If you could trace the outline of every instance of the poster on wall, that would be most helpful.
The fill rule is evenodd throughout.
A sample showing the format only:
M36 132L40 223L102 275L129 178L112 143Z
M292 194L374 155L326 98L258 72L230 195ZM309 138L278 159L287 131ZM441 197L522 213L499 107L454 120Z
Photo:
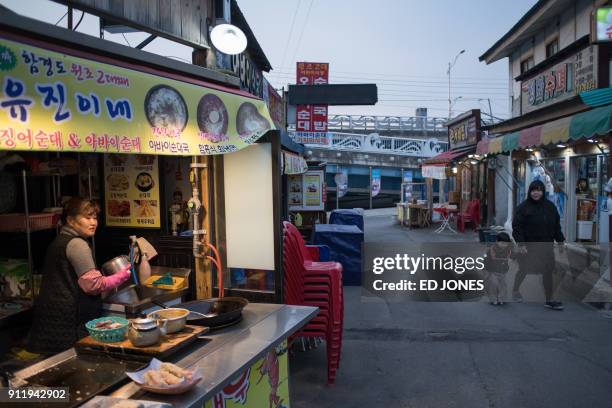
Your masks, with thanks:
M321 183L321 177L319 174L307 173L303 177L304 185L304 205L307 207L313 207L318 206L322 203L321 190L322 192Z
M371 195L372 197L376 197L379 193L381 188L381 182L380 169L372 169L372 176Z
M302 206L302 198L303 194L302 189L302 175L295 175L293 176L288 176L289 206Z
M115 227L160 228L159 174L157 157L152 155L131 155L109 154L104 156L105 214L106 226Z
M288 183L289 201L289 211L320 211L324 209L324 172L321 170L311 170L301 175L287 176Z

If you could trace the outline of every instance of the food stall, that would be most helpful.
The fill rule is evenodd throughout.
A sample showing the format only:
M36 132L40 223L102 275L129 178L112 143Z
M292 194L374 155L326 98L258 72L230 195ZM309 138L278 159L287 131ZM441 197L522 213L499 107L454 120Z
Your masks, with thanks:
M32 236L34 231L45 231L47 243L56 235L57 211L63 195L84 195L101 202L100 231L91 242L98 265L115 255L127 253L131 235L147 238L165 260L187 255L194 268L182 268L167 260L150 269L173 282L181 277L186 285L177 289L146 288L142 282L131 282L106 298L107 314L86 324L91 335L68 350L21 369L11 370L11 386L70 386L68 406L78 406L93 397L116 392L119 397L163 400L159 395L146 394L124 376L126 371L138 370L155 356L193 371L180 380L194 389L183 397L168 397L174 406L199 406L226 401L251 400L247 406L262 406L251 393L268 393L266 401L288 401L287 367L286 339L316 314L316 308L244 302L237 317L208 333L208 325L188 325L171 335L165 326L172 318L151 319L152 305L182 302L185 288L202 301L224 292L223 280L232 268L256 268L272 271L276 283L266 299L281 301L280 214L280 142L264 102L237 88L234 78L63 29L6 12L0 15L0 152L7 157L18 157L8 165L16 171L6 176L19 197L10 208L16 212L1 221L5 228L9 220L19 225L10 234L26 234L28 259L18 265L17 297L3 300L2 307L19 304L24 298L36 296L35 270L39 272L45 245L34 246L46 239ZM169 160L177 160L174 179L188 180L189 194L168 205L165 174ZM160 332L153 349L130 347L135 353L114 352L112 344L128 341L137 346L133 331ZM189 232L174 253L154 244L164 243L160 231L166 226L174 236ZM221 300L212 300L206 319L228 315ZM72 161L48 171L50 179L34 179L42 164ZM148 316L153 322L126 320L132 315ZM228 296L247 295L230 287L224 290ZM38 216L31 211L49 207L49 213ZM232 390L246 380L257 384ZM190 382L196 370L202 378L197 382ZM55 372L78 374L69 376L51 375ZM91 373L105 372L104 380ZM189 317L197 311L187 309Z

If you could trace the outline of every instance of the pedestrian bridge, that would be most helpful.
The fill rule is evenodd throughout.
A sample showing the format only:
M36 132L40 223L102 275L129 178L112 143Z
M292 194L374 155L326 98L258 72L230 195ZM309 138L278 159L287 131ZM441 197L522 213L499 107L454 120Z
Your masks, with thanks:
M311 148L327 151L344 151L358 153L370 153L427 159L448 150L447 130L444 125L447 119L421 116L407 117L389 116L343 115L330 115L328 119L328 132L324 133L306 132L297 132L293 129L289 128L289 134L296 142L301 143Z
M328 132L323 136L312 136L303 132L291 132L290 130L289 134L296 142L305 144L308 147L319 149L338 151L346 151L366 153L374 153L396 155L423 158L429 158L448 150L448 143L434 138L411 138L391 136L382 136L377 133L365 134L333 132Z

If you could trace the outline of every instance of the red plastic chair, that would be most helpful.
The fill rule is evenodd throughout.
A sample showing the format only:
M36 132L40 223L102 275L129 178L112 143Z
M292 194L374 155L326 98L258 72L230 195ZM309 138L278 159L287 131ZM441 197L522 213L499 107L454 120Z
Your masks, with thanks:
M298 337L324 338L327 348L328 372L328 383L333 385L340 360L342 338L343 318L342 266L335 262L318 262L318 252L316 247L307 247L304 242L299 232L292 224L285 222L283 226L283 245L284 285L285 303L289 304L313 306L320 308L318 314L297 333L290 337L291 341Z
M472 223L473 227L473 230L476 230L480 222L480 203L478 199L469 200L466 210L457 214L457 229L461 232L465 232L465 223Z

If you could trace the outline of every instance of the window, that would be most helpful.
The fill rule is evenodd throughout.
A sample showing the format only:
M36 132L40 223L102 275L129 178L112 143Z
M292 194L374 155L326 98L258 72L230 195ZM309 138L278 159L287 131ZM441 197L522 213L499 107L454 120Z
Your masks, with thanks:
M534 67L534 65L535 65L533 56L531 56L521 62L521 74L525 72Z
M549 58L559 52L559 43L558 38L557 38L547 44L546 47L546 58Z

